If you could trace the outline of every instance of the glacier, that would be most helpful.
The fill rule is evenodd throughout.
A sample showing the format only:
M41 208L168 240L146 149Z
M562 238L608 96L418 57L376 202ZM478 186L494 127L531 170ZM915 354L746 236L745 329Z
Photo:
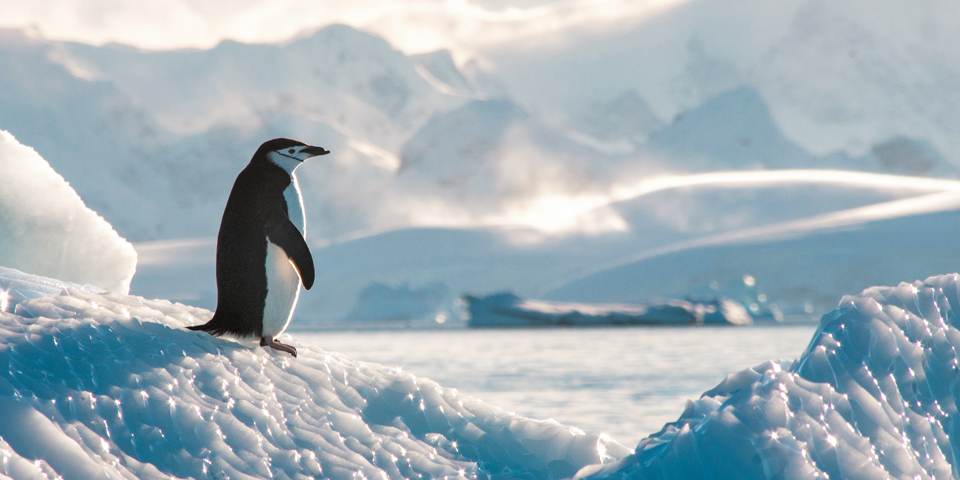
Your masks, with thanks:
M523 418L401 370L353 360L318 348L296 344L301 355L295 360L273 354L251 344L184 330L185 326L207 321L212 312L189 306L99 290L0 268L2 290L20 292L0 316L0 425L0 473L13 478L287 478L474 478L481 477L566 478L589 464L606 463L629 454L629 449L602 435L591 435L555 422Z
M771 361L730 375L696 401L689 401L680 417L630 450L605 435L591 435L553 421L520 417L399 369L356 361L313 346L297 344L302 356L294 359L257 348L254 343L217 338L182 328L209 319L210 311L162 300L150 300L0 268L0 287L20 294L7 297L0 319L0 453L0 473L13 478L222 478L584 478L956 478L954 467L958 381L960 274L945 275L892 287L875 287L842 299L837 309L823 316L810 344L796 361Z

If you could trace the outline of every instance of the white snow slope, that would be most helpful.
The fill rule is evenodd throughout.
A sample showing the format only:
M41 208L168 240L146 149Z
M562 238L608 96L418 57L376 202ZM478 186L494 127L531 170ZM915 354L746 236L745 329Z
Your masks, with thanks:
M583 466L622 457L630 451L604 436L590 435L558 423L520 417L399 370L353 360L302 344L297 358L183 329L209 319L211 311L116 293L97 294L63 282L27 276L6 268L0 270L2 289L26 292L31 299L9 306L15 313L0 313L0 473L17 479L57 477L66 479L191 477L196 478L472 478L499 475L529 478L568 478Z
M132 245L119 236L109 223L87 207L70 185L33 149L20 144L9 132L0 130L0 170L3 174L3 187L0 191L0 264L36 274L59 278L82 284L90 284L103 289L127 293L136 268L137 255Z
M244 478L569 478L849 478L954 478L958 374L960 276L953 274L892 288L876 287L842 301L840 308L824 316L810 345L797 361L768 362L732 375L687 407L679 419L641 442L634 453L606 438L556 424L519 417L400 370L359 362L301 344L298 359L182 328L206 320L211 312L177 304L114 293L97 294L68 284L2 269L0 275L5 290L58 286L61 294L24 300L0 318L0 473L13 478Z

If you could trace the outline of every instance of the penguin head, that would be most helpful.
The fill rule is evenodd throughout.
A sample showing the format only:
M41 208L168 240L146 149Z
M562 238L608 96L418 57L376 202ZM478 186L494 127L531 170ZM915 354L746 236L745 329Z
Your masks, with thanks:
M263 158L286 171L288 173L292 173L303 161L316 156L325 155L331 152L321 147L311 146L299 141L285 138L277 138L266 142L261 145L255 154L254 158Z

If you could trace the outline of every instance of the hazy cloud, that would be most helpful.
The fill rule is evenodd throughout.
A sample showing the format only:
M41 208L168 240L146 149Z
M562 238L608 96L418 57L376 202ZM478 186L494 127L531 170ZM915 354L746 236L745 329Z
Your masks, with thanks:
M209 48L225 38L246 42L278 42L291 38L301 31L336 23L342 23L377 33L408 54L446 48L462 55L472 48L488 44L534 37L549 41L551 36L567 28L603 23L635 20L686 0L572 0L556 2L533 1L509 2L489 0L474 3L467 0L419 0L404 2L385 2L381 0L360 0L348 2L293 0L162 0L155 2L127 2L116 0L95 0L80 2L68 0L0 0L0 27L36 27L45 37L96 44L116 42L152 49L164 49L190 47Z

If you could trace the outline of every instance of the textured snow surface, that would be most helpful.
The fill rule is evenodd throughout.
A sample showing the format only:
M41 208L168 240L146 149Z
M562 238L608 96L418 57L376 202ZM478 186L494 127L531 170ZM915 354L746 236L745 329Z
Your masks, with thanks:
M301 344L298 359L182 328L208 320L212 312L165 301L90 290L0 267L0 288L20 292L0 317L0 472L14 478L170 478L388 478L485 477L498 474L527 478L561 478L573 476L581 467L622 457L630 450L602 436L590 435L558 423L523 418L402 371L350 359Z
M633 454L612 440L551 422L520 417L397 369L359 362L303 344L296 359L251 345L184 330L184 326L207 320L211 312L164 301L110 293L0 268L5 307L0 324L0 473L13 478L267 478L431 478L435 477L612 478L957 478L953 465L958 372L960 275L941 276L895 287L875 287L843 299L838 309L824 316L808 348L796 362L768 362L732 375L688 406L679 419L641 442Z
M87 207L67 182L34 150L21 144L8 132L0 130L0 169L3 173L3 187L0 191L0 264L35 274L55 277L82 284L90 284L104 289L127 293L136 268L137 257L133 246L118 235L109 223Z
M960 388L957 350L960 346L960 318L956 315L960 304L960 276L953 274L895 287L873 287L856 296L844 297L838 309L824 316L808 348L797 362L769 362L730 376L695 402L690 401L680 419L642 441L634 454L608 465L583 469L577 476L595 478L871 478L935 479L958 478L953 459L959 453L950 441L960 433L960 422L955 422Z

